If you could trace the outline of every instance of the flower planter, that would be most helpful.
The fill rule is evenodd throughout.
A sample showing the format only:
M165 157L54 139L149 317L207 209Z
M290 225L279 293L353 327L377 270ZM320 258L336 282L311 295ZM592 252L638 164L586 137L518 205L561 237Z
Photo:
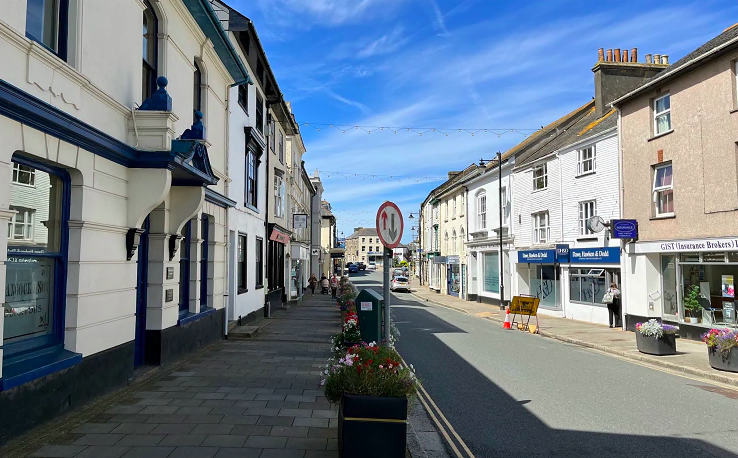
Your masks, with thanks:
M338 424L338 438L339 458L406 458L407 398L398 398L367 396L344 394L340 402Z
M675 334L665 334L660 338L649 336L645 336L636 330L636 337L637 349L642 353L661 356L666 355L676 355L676 338Z
M738 347L732 347L729 352L724 353L720 352L715 348L708 348L708 353L709 363L712 368L724 371L734 372L738 372Z

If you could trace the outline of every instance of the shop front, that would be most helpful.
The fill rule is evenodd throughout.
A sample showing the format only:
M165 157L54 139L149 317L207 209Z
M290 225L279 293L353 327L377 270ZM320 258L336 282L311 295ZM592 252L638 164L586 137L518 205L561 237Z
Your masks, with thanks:
M470 243L468 249L472 250L468 261L469 265L468 272L468 300L487 303L499 306L501 297L501 285L505 285L505 299L509 301L511 288L509 262L509 253L507 245L503 245L504 249L502 255L503 257L501 261L499 245L492 244L476 245Z
M453 256L447 256L447 273L446 277L447 283L447 294L453 296L458 297L463 294L462 291L461 265L459 256L455 255Z
M626 292L626 323L629 329L634 327L636 322L649 317L656 317L680 326L680 336L695 339L712 327L736 327L735 280L738 276L738 238L721 238L717 239L697 239L674 241L638 242L629 247L625 284ZM638 287L645 277L646 288Z
M292 242L291 248L289 294L290 302L299 301L302 297L307 283L309 267L310 251L307 245L299 244Z
M516 275L516 286L513 290L517 294L530 295L540 298L539 310L543 313L562 317L560 278L560 269L556 262L556 249L537 249L535 250L517 250Z
M438 293L442 292L441 291L441 276L442 271L445 267L447 260L446 256L429 255L429 277L428 284L429 288L433 290Z
M557 248L557 262L562 263L562 284L566 286L562 288L563 304L564 317L583 321L604 324L609 324L607 305L602 302L603 297L609 286L613 282L620 286L620 247L604 247L561 249ZM563 253L568 250L568 257Z
M268 232L269 236L267 248L267 280L268 284L267 301L267 307L265 307L265 315L270 317L272 311L283 306L286 298L285 281L285 249L290 240L291 232L273 223L268 224Z

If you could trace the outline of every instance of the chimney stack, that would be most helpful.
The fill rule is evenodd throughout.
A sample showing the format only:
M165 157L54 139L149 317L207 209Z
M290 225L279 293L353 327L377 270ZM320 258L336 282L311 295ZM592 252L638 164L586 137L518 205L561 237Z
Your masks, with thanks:
M606 55L606 62L612 62L613 56L612 49L608 49Z
M647 64L651 64L652 62L652 56L651 54L647 54L646 53L645 58Z
M633 62L638 62L637 55L637 48L632 48L631 50L630 57L630 61Z
M656 64L660 64L661 62L661 55L659 54L654 54L653 57L653 63Z
M629 53L628 49L624 49L622 52L623 54L622 58L622 62L626 63L629 62Z
M621 61L621 57L620 48L615 48L614 51L614 60L615 62L619 62Z
M603 48L599 48L598 53L598 62L603 62L604 60L604 50Z
M662 59L661 62L662 64L667 65L669 64L668 59L668 55L662 55L661 58Z

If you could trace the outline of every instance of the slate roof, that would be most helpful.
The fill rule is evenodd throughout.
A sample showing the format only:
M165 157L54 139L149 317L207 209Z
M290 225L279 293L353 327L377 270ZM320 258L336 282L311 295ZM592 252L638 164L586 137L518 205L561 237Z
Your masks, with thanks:
M738 24L735 24L701 46L666 68L653 77L623 96L613 101L613 105L618 105L650 87L672 78L691 68L704 62L709 58L714 58L738 46Z
M353 239L362 236L369 236L373 237L377 236L377 233L376 228L360 228L359 230L354 232L354 233L347 237L346 236L346 240Z

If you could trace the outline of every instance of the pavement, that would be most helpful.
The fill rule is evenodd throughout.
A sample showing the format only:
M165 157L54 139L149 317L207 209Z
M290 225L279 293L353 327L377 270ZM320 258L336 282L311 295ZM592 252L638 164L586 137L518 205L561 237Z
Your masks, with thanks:
M127 387L100 398L90 404L40 426L0 448L0 456L4 458L38 457L83 458L337 458L337 407L329 404L320 385L322 369L330 355L330 337L340 330L340 312L329 296L317 295L306 297L301 304L276 313L275 318L258 322L258 330L240 334L237 339L224 340L189 356L169 367L153 370ZM410 413L409 439L412 449L409 455L415 458L428 456L415 431L430 435L423 412L414 403Z
M641 457L656 458L691 457L735 457L738 452L738 425L734 422L738 399L738 391L735 387L568 343L523 332L503 330L500 323L442 307L409 294L392 294L392 311L401 334L397 347L406 362L414 365L435 416L439 418L444 436L450 436L458 456L486 458L518 456L543 457ZM356 280L358 287L380 288L379 274ZM622 338L633 338L628 334L612 330Z
M738 374L718 371L710 367L707 356L707 349L704 343L685 339L677 339L677 355L669 356L656 356L643 354L637 350L634 333L617 328L613 329L603 325L538 314L539 335L546 337L612 354L621 357L669 369L678 372L697 376L738 387ZM415 279L412 294L421 301L429 302L467 314L501 323L505 321L505 311L499 310L498 306L468 301L451 296L439 294L424 286L417 285L417 279ZM534 317L530 323L535 323Z

